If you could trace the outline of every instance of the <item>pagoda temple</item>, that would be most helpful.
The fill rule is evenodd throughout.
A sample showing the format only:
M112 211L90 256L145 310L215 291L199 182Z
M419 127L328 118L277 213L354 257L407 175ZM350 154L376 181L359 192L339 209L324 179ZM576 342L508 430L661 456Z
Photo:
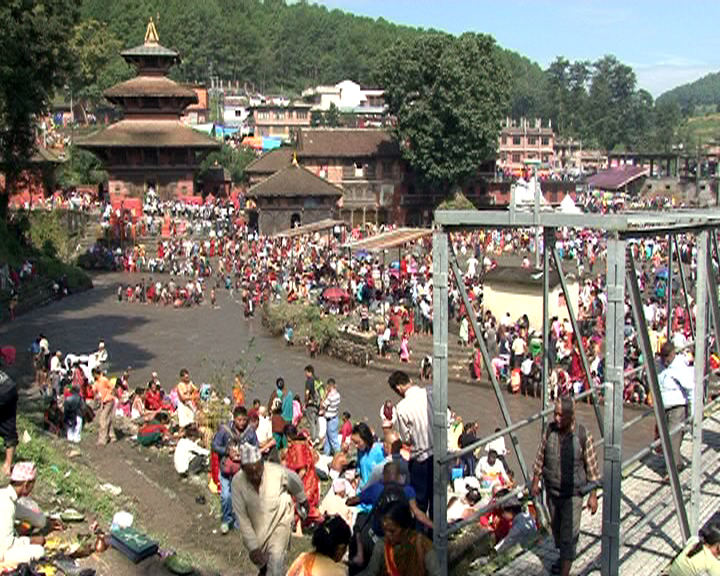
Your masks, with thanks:
M180 119L186 107L198 101L194 91L167 78L169 68L180 61L179 54L160 45L155 25L151 17L148 24L144 44L121 52L122 57L137 70L137 75L104 91L105 98L122 109L123 119L79 142L78 146L92 152L99 157L109 175L108 191L111 197L142 197L151 187L162 200L193 195L194 178L200 162L207 153L220 148L220 143L182 123Z

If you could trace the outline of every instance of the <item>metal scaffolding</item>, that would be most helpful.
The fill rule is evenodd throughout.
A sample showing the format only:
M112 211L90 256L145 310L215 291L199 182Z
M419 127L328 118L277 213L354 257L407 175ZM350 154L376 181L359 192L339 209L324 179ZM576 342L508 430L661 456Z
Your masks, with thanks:
M434 542L443 576L447 574L447 549L449 536L488 511L482 509L470 519L447 526L447 488L450 463L460 456L470 452L496 438L509 435L525 486L529 487L531 480L515 431L541 419L544 430L546 416L552 412L547 399L549 312L548 304L550 259L555 263L574 332L579 337L580 333L558 252L553 248L557 228L589 229L607 232L605 380L598 390L593 386L588 362L581 340L577 343L590 388L575 398L591 397L602 438L596 445L603 447L602 576L617 576L620 565L620 512L623 468L645 456L658 444L662 446L681 532L685 540L699 531L701 465L700 456L706 365L707 326L706 321L708 299L715 340L720 354L720 310L713 266L713 246L718 257L715 229L720 228L720 214L695 211L642 213L636 212L608 215L461 210L436 212L433 240L434 355L433 362ZM450 232L474 229L526 228L543 228L543 375L542 410L519 422L512 422L500 385L494 373L482 331L469 300L454 251L448 241ZM677 257L686 310L691 311L677 240L677 234L694 234L697 242L696 321L694 325L695 383L693 414L688 420L692 426L692 478L689 512L686 508L669 438L676 430L668 430L633 258L628 240L639 237L666 236L669 242L667 315L669 328L672 320L673 246ZM504 428L458 451L447 453L448 361L448 304L449 270L466 309L505 424ZM641 415L627 423L623 422L625 296L627 290L631 301L640 348L643 354L645 372L654 398L653 409L661 439L622 462L622 432L652 413ZM542 521L546 519L544 506L537 502ZM598 394L604 388L604 407L600 406Z

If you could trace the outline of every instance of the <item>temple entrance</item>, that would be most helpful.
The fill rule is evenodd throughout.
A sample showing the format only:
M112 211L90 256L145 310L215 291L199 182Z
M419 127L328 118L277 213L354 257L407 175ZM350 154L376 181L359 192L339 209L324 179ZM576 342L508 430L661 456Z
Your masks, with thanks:
M257 210L250 210L247 212L248 216L248 229L252 231L257 232L259 228L259 215Z
M292 228L296 228L300 226L301 226L301 218L300 214L294 212L291 216L290 227Z

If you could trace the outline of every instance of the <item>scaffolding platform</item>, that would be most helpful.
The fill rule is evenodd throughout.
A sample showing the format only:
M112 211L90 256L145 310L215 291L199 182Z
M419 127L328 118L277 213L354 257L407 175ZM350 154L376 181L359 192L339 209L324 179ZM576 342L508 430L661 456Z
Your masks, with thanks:
M682 548L683 539L669 483L663 482L664 466L661 456L651 455L642 463L635 464L623 477L622 486L619 573L627 576L639 574L650 576L662 574ZM700 498L700 526L704 525L720 508L720 410L703 419L702 472ZM587 510L583 511L580 540L578 547L578 559L574 562L571 574L580 576L599 575L601 571L601 548L602 516L600 508L594 517ZM559 556L549 533L532 549L524 551L500 569L493 570L493 574L507 576L521 574L525 576L540 576L550 573L550 568ZM691 466L687 466L680 476L685 502L690 499ZM681 450L687 462L691 459L692 445L687 433ZM477 576L489 573L481 569L470 573Z

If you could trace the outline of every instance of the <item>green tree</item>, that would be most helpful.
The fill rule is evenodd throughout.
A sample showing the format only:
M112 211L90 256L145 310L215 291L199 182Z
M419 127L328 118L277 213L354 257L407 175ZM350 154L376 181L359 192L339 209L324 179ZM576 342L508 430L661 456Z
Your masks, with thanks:
M384 54L378 65L377 74L378 85L383 86L390 113L396 117L395 136L399 143L404 157L427 184L448 190L474 176L481 164L494 156L502 120L509 108L507 73L500 61L492 37L467 33L458 38L439 33L419 36L409 41L399 41Z
M341 126L341 121L340 112L336 105L331 102L329 107L324 116L324 124L329 127L337 127Z
M73 67L70 83L76 99L83 100L92 105L96 105L102 100L102 92L113 85L131 77L133 73L119 54L123 47L120 41L113 33L109 31L106 24L93 19L89 19L76 24L70 43Z
M610 151L619 146L631 146L630 127L632 123L633 101L635 92L636 80L634 71L628 66L619 62L615 56L606 56L593 64L593 74L589 93L588 108L588 116L589 124L586 130L586 135L595 138L597 142L603 149Z
M236 183L241 182L245 179L245 169L249 163L257 158L256 154L252 150L245 148L233 148L225 144L223 144L220 150L209 154L202 162L198 174L201 179L203 178L209 169L217 164L230 171L232 181Z
M90 152L81 149L73 145L66 149L66 156L65 161L60 166L57 171L57 183L64 189L76 186L89 184L94 185L107 181L107 174L98 158Z
M6 215L9 195L15 191L17 182L35 150L35 123L37 116L47 111L54 90L61 88L67 80L71 61L69 42L78 14L76 3L71 0L6 0L0 4L0 109L0 154L6 179L4 188L0 192L0 217L4 219Z

